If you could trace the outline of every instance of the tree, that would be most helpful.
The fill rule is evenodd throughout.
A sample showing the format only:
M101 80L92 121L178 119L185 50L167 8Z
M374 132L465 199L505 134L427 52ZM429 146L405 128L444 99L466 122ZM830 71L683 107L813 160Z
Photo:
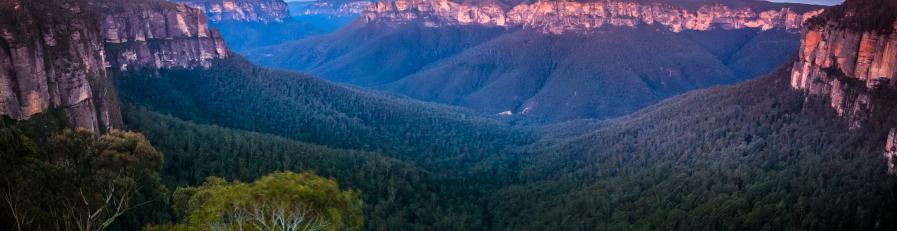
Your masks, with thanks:
M3 129L3 141L11 141L4 151L3 160L10 164L2 166L3 182L0 192L14 223L14 228L20 230L41 229L90 230L106 230L127 211L145 204L159 201L166 194L166 190L161 184L159 173L162 166L162 154L154 149L141 134L130 132L114 132L98 137L86 130L68 130L49 139L46 144L37 147L28 139L12 129Z
M151 226L150 230L280 230L287 231L302 230L306 231L323 230L360 230L363 224L361 193L352 190L342 191L334 180L323 178L311 173L278 172L266 176L252 183L245 183L237 181L229 182L219 177L210 177L202 186L179 188L174 195L174 205L176 210L184 216L185 223L176 225L162 226Z

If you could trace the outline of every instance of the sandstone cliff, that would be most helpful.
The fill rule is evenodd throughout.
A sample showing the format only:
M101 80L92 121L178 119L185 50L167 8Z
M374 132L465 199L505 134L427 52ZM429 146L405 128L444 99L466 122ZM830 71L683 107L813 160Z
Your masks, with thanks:
M663 26L673 31L696 30L754 28L764 30L776 29L799 30L803 21L822 12L818 7L785 5L774 5L761 8L748 5L739 5L715 3L697 4L676 4L663 1L607 0L581 1L557 0L540 0L530 3L511 4L499 1L408 0L382 1L372 5L363 15L364 22L407 22L420 19L427 26L452 25L477 25L530 28L549 33L562 33L568 31L586 31L608 25L634 27L642 24Z
M105 132L122 126L116 95L108 68L119 70L209 67L213 60L227 57L228 50L216 31L210 31L203 12L186 6L153 0L136 2L121 0L48 0L44 1L0 0L0 82L0 114L19 120L28 119L57 107L63 113L68 126L90 129L95 132Z
M297 8L298 8L300 12L290 12L294 15L314 15L347 16L356 16L361 14L371 6L373 2L369 0L341 0L337 1L331 0L319 0Z
M897 73L897 33L884 33L877 31L855 31L848 29L839 29L831 25L827 25L809 30L802 35L802 43L797 60L793 65L791 85L796 89L802 89L816 95L829 95L832 99L832 105L840 115L855 118L860 115L867 109L868 97L868 91L879 85L894 86ZM857 87L848 86L849 84L858 85Z
M814 19L802 36L802 44L798 54L798 60L792 65L791 86L795 89L805 91L809 94L823 96L829 98L832 106L838 114L848 120L852 128L862 127L876 105L872 105L872 92L880 88L897 88L897 13L897 3L878 0L870 0L873 2L849 1L842 6L837 7ZM886 143L886 155L890 161L897 153L897 136L892 129ZM894 165L890 165L890 172L895 173Z
M53 108L62 108L69 126L89 129L95 132L105 131L120 124L120 117L116 108L115 95L110 78L104 67L104 55L101 34L91 11L76 1L59 1L55 0L42 3L17 0L0 0L0 37L0 115L6 115L16 119L26 119Z
M101 24L103 36L107 49L107 57L110 67L122 71L133 69L147 68L151 69L168 68L177 68L210 67L212 60L227 57L228 50L223 40L216 30L209 30L207 19L202 10L197 9L178 4L160 3L153 4L129 4L124 8L120 8L115 5L107 5L103 7L105 14Z
M892 128L889 133L888 137L886 141L885 150L885 156L888 163L889 174L897 174L897 164L894 163L897 162L897 129Z
M230 21L270 23L271 22L282 22L289 16L288 5L282 0L173 0L176 2L183 3L192 7L205 11L210 21L215 22Z

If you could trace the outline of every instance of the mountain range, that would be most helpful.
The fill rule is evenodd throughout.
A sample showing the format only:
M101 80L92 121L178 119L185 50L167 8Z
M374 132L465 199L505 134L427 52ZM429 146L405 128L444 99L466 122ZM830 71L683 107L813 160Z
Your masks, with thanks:
M664 1L482 1L466 2L444 1L391 1L373 4L356 23L330 34L242 52L248 59L267 66L307 72L329 80L397 93L421 100L467 107L486 114L500 114L531 121L555 122L586 118L611 118L631 113L668 97L694 89L740 82L768 72L787 60L797 48L801 23L819 12L820 6L772 3L757 1L727 1L723 4L705 1L676 2Z
M182 204L185 189L225 184L217 176L247 182L278 171L311 171L338 182L340 188L361 194L365 230L848 230L893 230L897 225L897 168L897 131L897 2L890 0L851 0L830 8L749 1L709 1L623 0L568 2L545 5L546 1L396 1L375 3L352 24L335 32L276 46L302 52L281 63L315 63L320 66L306 74L261 66L250 61L277 62L272 47L238 53L229 48L228 35L208 26L229 15L160 0L0 0L0 160L0 188L9 208L0 210L0 226L9 230L43 229L64 222L54 208L66 193L57 185L35 180L54 175L54 182L78 183L88 171L67 172L66 167L88 158L55 159L57 152L78 154L87 141L59 139L70 128L98 135L128 130L141 133L146 141L164 157L156 180L175 193L142 186L134 200L153 197L102 227L115 230L165 230L173 224L202 220L181 212L183 207L203 203L197 196ZM140 166L141 158L125 158L118 162L90 162L92 168L106 169L110 163ZM109 147L99 157L124 156L130 141ZM606 3L621 9L662 9L657 11L582 10ZM261 8L268 2L244 0L238 13ZM80 200L86 202L96 188L80 187ZM235 218L212 212L205 215L222 220ZM584 12L608 13L614 17L594 17ZM29 214L31 222L22 222L21 214ZM662 13L684 12L680 18Z

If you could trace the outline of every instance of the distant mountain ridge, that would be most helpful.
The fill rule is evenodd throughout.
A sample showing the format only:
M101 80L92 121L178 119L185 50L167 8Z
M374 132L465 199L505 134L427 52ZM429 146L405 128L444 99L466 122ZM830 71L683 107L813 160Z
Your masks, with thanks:
M695 89L747 80L770 71L787 61L799 45L799 33L804 20L821 12L822 6L773 3L761 1L663 1L659 0L547 1L433 1L402 0L378 2L365 11L359 21L331 34L243 52L246 57L258 63L274 67L308 72L330 80L390 91L423 100L468 107L484 113L524 118L531 121L552 122L586 118L609 118L627 114L671 96Z
M397 22L406 22L418 20L429 26L460 25L475 25L528 28L556 34L571 31L588 31L606 26L619 26L634 27L641 24L664 26L675 32L686 30L733 29L754 28L764 30L778 29L799 30L804 20L821 13L818 7L798 4L779 4L762 1L741 0L737 1L673 1L651 0L609 0L573 1L561 0L509 1L398 0L394 1L380 1L370 7L362 17L367 23L380 21Z
M209 20L215 23L232 21L269 23L274 22L282 22L289 17L288 5L282 0L172 0L172 1L185 4L205 11L208 16Z
M289 3L291 6L291 14L304 16L309 15L327 15L333 17L338 17L357 16L362 14L376 0L317 0L319 1L303 2L295 2Z

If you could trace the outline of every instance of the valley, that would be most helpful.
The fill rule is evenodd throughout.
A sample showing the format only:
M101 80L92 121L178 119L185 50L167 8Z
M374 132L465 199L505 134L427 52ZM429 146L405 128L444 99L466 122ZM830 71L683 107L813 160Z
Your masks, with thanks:
M253 230L288 219L297 226L273 230L889 230L897 228L896 138L897 119L897 2L890 0L852 0L830 7L745 0L719 2L713 0L501 1L325 1L287 3L277 0L52 0L42 1L0 0L0 189L0 230Z
M819 13L819 6L738 1L728 5L684 3L618 1L581 3L562 1L539 1L528 3L481 1L475 2L429 1L397 1L393 3L378 3L357 22L331 34L242 52L249 60L266 66L306 72L334 81L396 93L427 101L466 107L485 114L500 114L531 123L560 122L578 119L606 119L628 114L672 96L691 90L741 82L772 71L789 58L798 47L801 22Z

